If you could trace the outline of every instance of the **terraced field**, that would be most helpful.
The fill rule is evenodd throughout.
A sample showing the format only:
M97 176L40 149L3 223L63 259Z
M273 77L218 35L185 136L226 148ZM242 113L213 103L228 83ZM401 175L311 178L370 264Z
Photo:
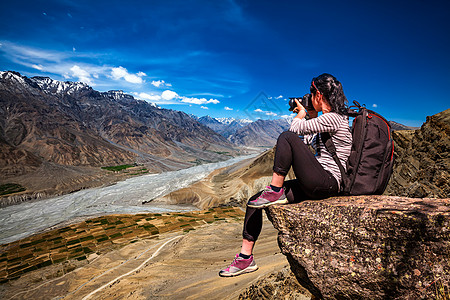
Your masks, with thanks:
M16 279L28 272L52 265L72 260L82 261L88 259L91 254L95 256L140 240L156 238L159 234L172 231L190 231L199 226L221 220L241 220L245 213L239 208L214 208L209 210L179 213L153 214L121 215L111 215L88 219L82 222L42 233L14 242L0 246L0 283L4 283L10 280ZM63 274L74 270L63 268Z

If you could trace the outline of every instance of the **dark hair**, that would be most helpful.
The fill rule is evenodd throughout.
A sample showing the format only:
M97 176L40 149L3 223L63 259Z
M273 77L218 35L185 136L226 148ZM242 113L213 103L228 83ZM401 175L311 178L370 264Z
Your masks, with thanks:
M319 76L312 79L310 90L311 94L315 94L318 90L324 96L331 106L332 110L333 111L339 114L347 114L347 105L348 101L343 91L342 84L333 76L329 74L325 73Z

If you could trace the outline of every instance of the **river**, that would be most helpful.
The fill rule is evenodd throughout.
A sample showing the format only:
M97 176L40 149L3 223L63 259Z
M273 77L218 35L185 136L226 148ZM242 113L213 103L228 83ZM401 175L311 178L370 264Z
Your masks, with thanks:
M88 189L65 195L38 201L27 202L2 208L0 208L0 244L12 242L26 237L61 223L66 222L82 217L98 215L117 214L152 213L188 211L197 209L196 207L187 205L141 204L145 201L148 201L189 185L204 178L214 170L231 165L243 160L257 156L257 154L237 157L226 161L201 165L176 171L145 175L128 179L110 186Z

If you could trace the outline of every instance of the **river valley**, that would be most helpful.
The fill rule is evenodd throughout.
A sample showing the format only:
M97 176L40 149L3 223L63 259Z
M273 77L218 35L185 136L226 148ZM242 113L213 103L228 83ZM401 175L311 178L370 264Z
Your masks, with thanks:
M187 186L205 177L214 170L225 167L256 156L255 154L237 157L226 161L201 165L176 171L145 175L128 179L109 186L82 190L74 193L42 200L38 200L0 208L0 244L9 243L26 237L59 224L78 221L83 218L100 215L113 214L131 214L147 212L152 213L165 212L188 211L198 209L190 205L172 205L161 203L150 203L143 205L142 202L148 202L153 199Z

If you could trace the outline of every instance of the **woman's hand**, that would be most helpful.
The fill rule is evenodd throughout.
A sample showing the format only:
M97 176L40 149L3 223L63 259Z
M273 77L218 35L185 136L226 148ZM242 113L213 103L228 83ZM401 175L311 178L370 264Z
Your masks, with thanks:
M305 118L306 114L306 110L296 98L295 101L297 105L298 106L294 108L293 112L298 114L297 115L296 118L300 118L301 119ZM310 118L315 118L318 116L318 112L314 110L312 110L308 112Z
M306 114L306 110L296 98L295 100L297 107L296 106L293 110L294 113L297 113L297 116L294 118L298 118L302 119L305 118Z

